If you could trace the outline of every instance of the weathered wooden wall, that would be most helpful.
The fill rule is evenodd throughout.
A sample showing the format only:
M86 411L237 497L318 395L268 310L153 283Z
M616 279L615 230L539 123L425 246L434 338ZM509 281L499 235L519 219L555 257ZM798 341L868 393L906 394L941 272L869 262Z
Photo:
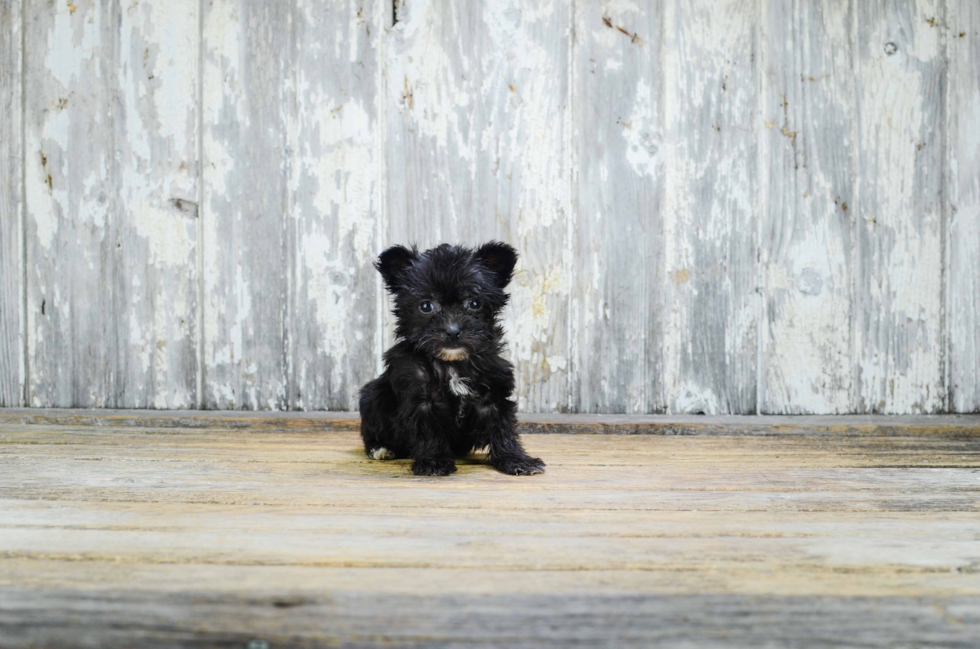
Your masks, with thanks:
M664 0L288 0L177 0L167 2L0 0L0 405L252 409L351 409L358 386L375 373L392 325L371 259L389 243L508 240L523 252L506 321L519 383L519 406L524 411L766 413L980 411L980 7L975 0Z

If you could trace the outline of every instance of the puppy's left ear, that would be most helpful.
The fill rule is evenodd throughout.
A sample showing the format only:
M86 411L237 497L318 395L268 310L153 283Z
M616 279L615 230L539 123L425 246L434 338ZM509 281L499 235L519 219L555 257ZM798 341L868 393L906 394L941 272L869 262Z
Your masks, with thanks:
M514 248L507 244L495 241L491 241L480 247L475 253L475 257L495 276L497 285L501 289L507 286L512 278L518 255Z

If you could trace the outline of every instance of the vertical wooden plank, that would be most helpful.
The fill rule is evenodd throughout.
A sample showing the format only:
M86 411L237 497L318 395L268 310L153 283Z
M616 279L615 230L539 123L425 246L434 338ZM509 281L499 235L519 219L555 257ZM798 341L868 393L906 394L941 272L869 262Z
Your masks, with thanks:
M763 0L762 46L763 78L763 165L767 167L769 181L763 190L760 256L765 310L760 325L760 410L766 414L848 413L852 405L851 295L853 278L851 228L856 127L853 73L852 12L850 0L793 1Z
M661 3L629 4L606 1L599 3L580 3L576 6L574 74L575 138L577 145L577 206L573 242L571 306L572 409L585 412L664 412L666 387L662 381L664 249L663 243L664 165L664 116L662 68L663 11Z
M207 7L204 26L204 181L205 403L208 407L262 409L354 409L357 391L376 367L377 283L371 263L380 249L378 217L377 75L380 8L377 3L336 0L311 0L287 3L217 2Z
M381 352L377 344L379 283L372 262L381 249L378 123L380 43L383 27L381 10L390 8L384 0L299 0L295 24L291 89L295 103L295 115L290 121L291 271L289 408L305 410L356 410L358 388L373 377Z
M288 260L287 217L291 158L287 143L287 80L290 74L293 3L263 2L256 0L217 0L205 4L203 30L203 194L204 406L212 409L283 409L287 403L287 277Z
M391 243L417 243L424 248L443 242L479 243L495 237L513 244L521 254L505 322L518 383L518 408L524 412L567 408L569 221L568 125L570 1L529 0L520 4L488 1L416 0L399 4L398 19L387 44L388 193Z
M197 310L198 156L199 0L173 0L164 4L144 2L119 5L116 83L113 108L118 199L117 223L113 230L113 294L117 332L117 365L113 370L113 407L191 408L197 404L196 388L198 367Z
M22 4L20 0L4 0L0 5L0 131L0 407L23 406L25 373L23 332L23 292L24 288L22 170L23 136L22 121Z
M671 412L755 413L758 315L755 202L758 113L755 45L759 12L755 0L701 1L674 0L665 4L665 40L666 190L665 201L666 325L664 383L667 387L667 404Z
M947 147L949 175L945 184L948 194L947 315L949 342L949 408L956 412L980 412L980 4L972 0L948 0L947 20L948 30L948 122Z
M111 231L118 211L119 191L113 122L118 115L113 100L118 32L112 2L101 1L77 5L28 3L26 46L26 146L25 160L28 320L29 405L40 407L105 407L113 405L113 382L119 341L114 297L116 240Z
M121 6L112 2L31 4L28 16L26 147L28 316L31 405L98 407L187 407L193 405L196 367L195 312L196 126L197 2L183 0L155 9L151 3Z
M942 173L943 60L940 45L941 5L938 0L906 2L879 0L856 3L858 56L856 73L859 139L859 182L857 199L856 320L855 344L859 411L890 413L925 413L941 410L944 402L941 329L942 255L941 217Z

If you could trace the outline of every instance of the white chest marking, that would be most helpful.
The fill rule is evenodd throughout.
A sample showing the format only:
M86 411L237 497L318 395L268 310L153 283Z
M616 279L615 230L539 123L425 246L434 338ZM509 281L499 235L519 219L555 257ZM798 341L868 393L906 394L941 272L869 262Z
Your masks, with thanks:
M465 378L461 378L455 369L451 368L449 370L449 386L452 393L460 397L470 397L473 393Z

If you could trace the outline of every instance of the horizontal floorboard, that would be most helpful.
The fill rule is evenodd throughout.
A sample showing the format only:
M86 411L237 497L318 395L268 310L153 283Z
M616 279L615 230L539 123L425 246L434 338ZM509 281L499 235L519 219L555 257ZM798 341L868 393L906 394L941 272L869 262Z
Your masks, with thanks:
M980 437L980 414L918 415L801 415L797 416L769 415L729 415L709 416L687 415L618 415L521 413L519 417L521 433L558 434L751 435L853 436L860 435L955 435ZM355 412L210 411L166 410L52 409L0 408L0 423L70 426L177 428L223 428L277 430L291 429L314 430L359 430L359 415Z
M704 648L773 646L840 647L930 646L967 649L975 647L980 608L975 598L950 598L939 601L926 598L705 595L639 595L634 597L559 594L529 595L435 595L430 597L340 593L328 597L200 595L191 603L183 596L124 591L115 596L88 593L54 597L38 595L36 591L15 590L2 593L16 602L0 611L0 640L7 646L60 646L69 632L74 647L130 647L135 640L140 647L254 647L257 639L275 647L356 646L360 647L425 646L454 647L614 647L687 646ZM116 622L109 626L91 613L96 609L110 613Z

